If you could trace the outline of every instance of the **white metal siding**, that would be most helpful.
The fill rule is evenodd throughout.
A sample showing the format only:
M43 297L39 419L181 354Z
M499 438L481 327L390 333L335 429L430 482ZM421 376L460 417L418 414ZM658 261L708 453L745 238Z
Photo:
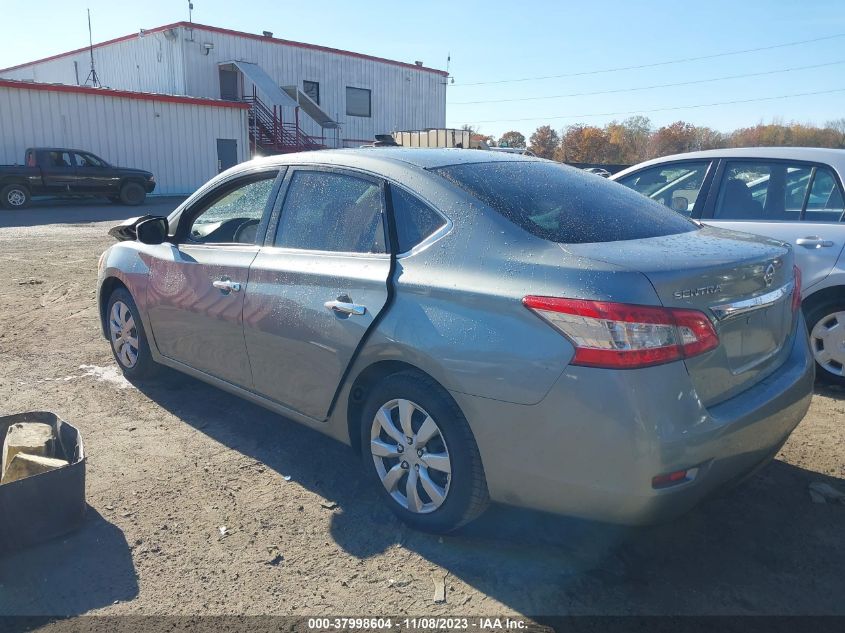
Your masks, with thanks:
M101 86L132 91L171 94L186 94L185 89L178 29L174 29L172 39L167 39L163 31L95 48L93 54L98 78ZM90 56L88 50L29 65L0 73L3 78L48 83L60 83L70 85L85 85L90 71Z
M55 146L89 150L115 165L149 170L155 174L157 181L156 194L188 194L217 173L217 138L236 139L238 146L238 161L249 160L249 151L245 109L135 99L123 97L5 87L0 87L0 164L22 164L26 148L36 146Z
M435 72L337 53L196 28L175 27L175 37L168 39L160 32L96 48L94 53L97 71L102 85L120 89L220 98L218 63L236 60L259 64L280 86L297 85L301 90L303 79L320 83L320 107L342 124L340 136L354 146L361 140L370 140L377 134L401 130L446 127L446 77ZM78 63L80 84L84 82L89 69L88 52L79 53L1 73L6 78L75 84L74 61ZM345 91L347 86L371 89L372 117L346 116ZM301 115L302 129L313 135L320 135L320 128ZM214 45L207 56L204 44Z

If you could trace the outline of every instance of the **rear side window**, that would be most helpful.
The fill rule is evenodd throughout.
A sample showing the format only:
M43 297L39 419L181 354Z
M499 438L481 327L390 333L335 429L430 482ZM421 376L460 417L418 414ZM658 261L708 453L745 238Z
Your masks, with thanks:
M75 166L75 159L72 153L60 151L50 151L47 156L48 158L48 164L47 166L55 168L70 168Z
M343 174L320 171L297 171L292 178L283 206L274 245L279 247L332 252L385 253L385 244L383 222L383 200L380 186L372 181Z
M803 220L814 222L838 222L845 211L845 201L842 190L832 170L828 167L818 167L813 179Z
M714 218L721 219L772 221L799 221L812 173L812 166L772 161L727 161L721 182L714 212Z
M549 162L496 162L446 166L434 171L498 211L512 222L537 237L560 243L606 242L639 239L689 232L697 229L697 225L678 214L622 185L599 178L576 169Z
M409 193L398 187L391 187L391 197L396 223L398 242L398 253L404 253L409 251L446 224L444 218L424 203Z

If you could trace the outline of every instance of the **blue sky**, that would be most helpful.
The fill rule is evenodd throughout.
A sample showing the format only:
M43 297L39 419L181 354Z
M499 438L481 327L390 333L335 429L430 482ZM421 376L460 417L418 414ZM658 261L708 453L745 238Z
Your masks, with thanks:
M422 60L429 66L445 69L447 55L451 54L450 70L456 82L447 89L447 125L456 127L467 122L494 136L513 128L528 134L545 122L558 129L573 123L603 124L633 112L843 89L834 93L646 113L657 126L681 119L724 131L774 120L820 123L845 116L845 0L714 0L686 3L660 0L580 2L430 1L426 2L322 0L309 11L307 3L278 0L195 0L194 21L250 32L273 31L276 36L407 61ZM0 50L0 68L84 46L87 42L86 7L92 10L95 42L187 18L187 0L116 1L112 0L3 0L7 25ZM640 69L539 80L477 85L468 84L628 67L840 35L844 37L749 53ZM749 73L759 76L633 91L586 95L582 94L682 83ZM494 103L490 101L575 94L582 96Z

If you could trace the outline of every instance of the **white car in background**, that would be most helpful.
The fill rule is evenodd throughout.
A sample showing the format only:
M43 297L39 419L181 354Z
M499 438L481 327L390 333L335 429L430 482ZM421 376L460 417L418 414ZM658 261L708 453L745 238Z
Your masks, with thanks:
M818 376L828 382L845 386L845 260L842 255L845 238L843 179L845 175L845 150L814 148L779 147L775 148L740 148L704 151L668 156L641 163L616 174L611 178L683 214L710 225L772 237L792 244L803 279L803 308L810 333L812 350L819 369Z

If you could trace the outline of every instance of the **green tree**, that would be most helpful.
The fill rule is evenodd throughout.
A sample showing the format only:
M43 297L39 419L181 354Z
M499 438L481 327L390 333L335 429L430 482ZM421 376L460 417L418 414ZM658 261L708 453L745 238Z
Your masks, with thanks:
M507 131L499 138L498 145L501 147L526 148L526 140L524 135L517 131Z

